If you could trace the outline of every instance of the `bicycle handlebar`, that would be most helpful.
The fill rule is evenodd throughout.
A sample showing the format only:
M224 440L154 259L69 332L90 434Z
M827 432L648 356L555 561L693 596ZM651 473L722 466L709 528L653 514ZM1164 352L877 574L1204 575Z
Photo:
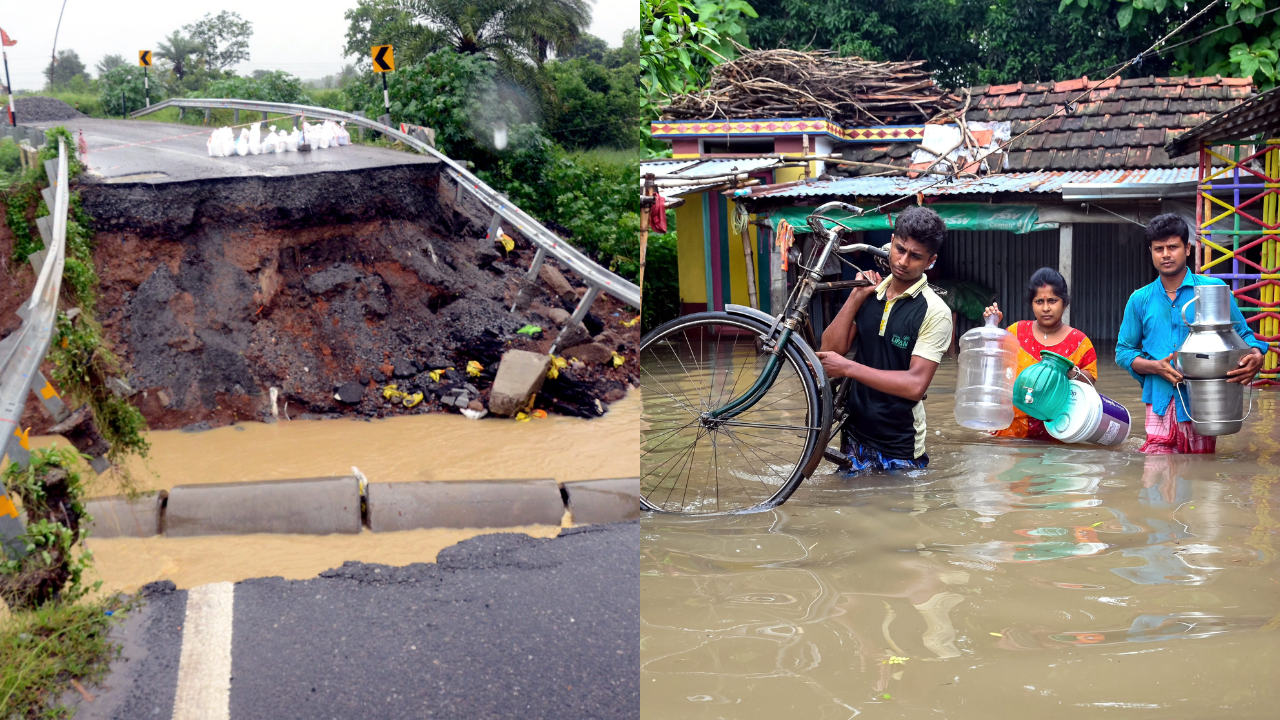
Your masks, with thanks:
M825 219L849 230L849 228L839 221L832 218L825 218L824 213L829 210L839 208L856 217L863 214L865 210L853 205L838 201L831 201L820 206L806 218L806 222L812 230L820 234L825 234L827 230L821 221Z
M856 252L866 252L886 260L889 258L889 251L883 248L860 243L841 246L836 251L842 254Z

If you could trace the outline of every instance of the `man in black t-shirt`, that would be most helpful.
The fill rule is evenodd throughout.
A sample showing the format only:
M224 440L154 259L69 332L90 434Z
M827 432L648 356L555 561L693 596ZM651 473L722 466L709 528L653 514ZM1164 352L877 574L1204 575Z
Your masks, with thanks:
M935 211L919 206L906 209L895 221L889 261L891 276L883 279L877 272L864 272L872 285L854 290L823 334L819 358L828 376L852 378L848 401L850 416L842 441L842 450L852 463L852 470L923 468L929 463L924 444L926 425L922 400L952 336L951 313L942 299L929 288L924 271L933 266L945 235L945 224ZM853 347L857 361L844 357Z

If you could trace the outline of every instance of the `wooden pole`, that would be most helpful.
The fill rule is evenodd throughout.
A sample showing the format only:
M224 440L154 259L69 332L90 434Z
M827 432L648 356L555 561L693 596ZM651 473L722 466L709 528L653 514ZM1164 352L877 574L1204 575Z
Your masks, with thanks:
M744 256L744 265L746 270L749 301L750 306L754 309L759 309L756 284L756 267L750 241L750 223L749 219L743 222L741 233L742 244ZM735 215L741 207L735 203Z
M646 251L650 224L649 219L650 209L654 201L653 194L655 174L645 174L645 179L641 201L641 208L640 219L641 225L639 242L640 246L639 253L639 273L638 282L643 302L644 286L644 277L646 262Z

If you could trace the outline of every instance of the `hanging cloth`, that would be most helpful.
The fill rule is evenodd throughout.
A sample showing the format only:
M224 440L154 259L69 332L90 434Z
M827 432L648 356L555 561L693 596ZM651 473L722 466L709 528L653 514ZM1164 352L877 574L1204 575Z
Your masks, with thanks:
M654 202L650 209L650 229L659 234L667 233L666 201L663 195L659 194L654 196Z
M781 253L781 268L784 272L788 270L788 260L789 250L794 242L794 228L785 220L779 220L775 232L777 246Z

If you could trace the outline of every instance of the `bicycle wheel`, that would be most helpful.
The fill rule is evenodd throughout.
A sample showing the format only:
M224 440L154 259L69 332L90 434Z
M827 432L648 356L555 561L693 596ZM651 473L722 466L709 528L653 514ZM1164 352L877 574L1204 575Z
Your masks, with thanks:
M758 402L737 416L721 420L712 419L707 414L745 392L761 374L770 355L762 350L760 340L769 328L754 319L718 312L684 316L660 326L642 340L640 349L642 402L641 495L645 509L701 515L757 511L774 507L786 500L817 463L810 461L824 435L818 386L801 353L791 344L781 356L782 363L776 380Z

